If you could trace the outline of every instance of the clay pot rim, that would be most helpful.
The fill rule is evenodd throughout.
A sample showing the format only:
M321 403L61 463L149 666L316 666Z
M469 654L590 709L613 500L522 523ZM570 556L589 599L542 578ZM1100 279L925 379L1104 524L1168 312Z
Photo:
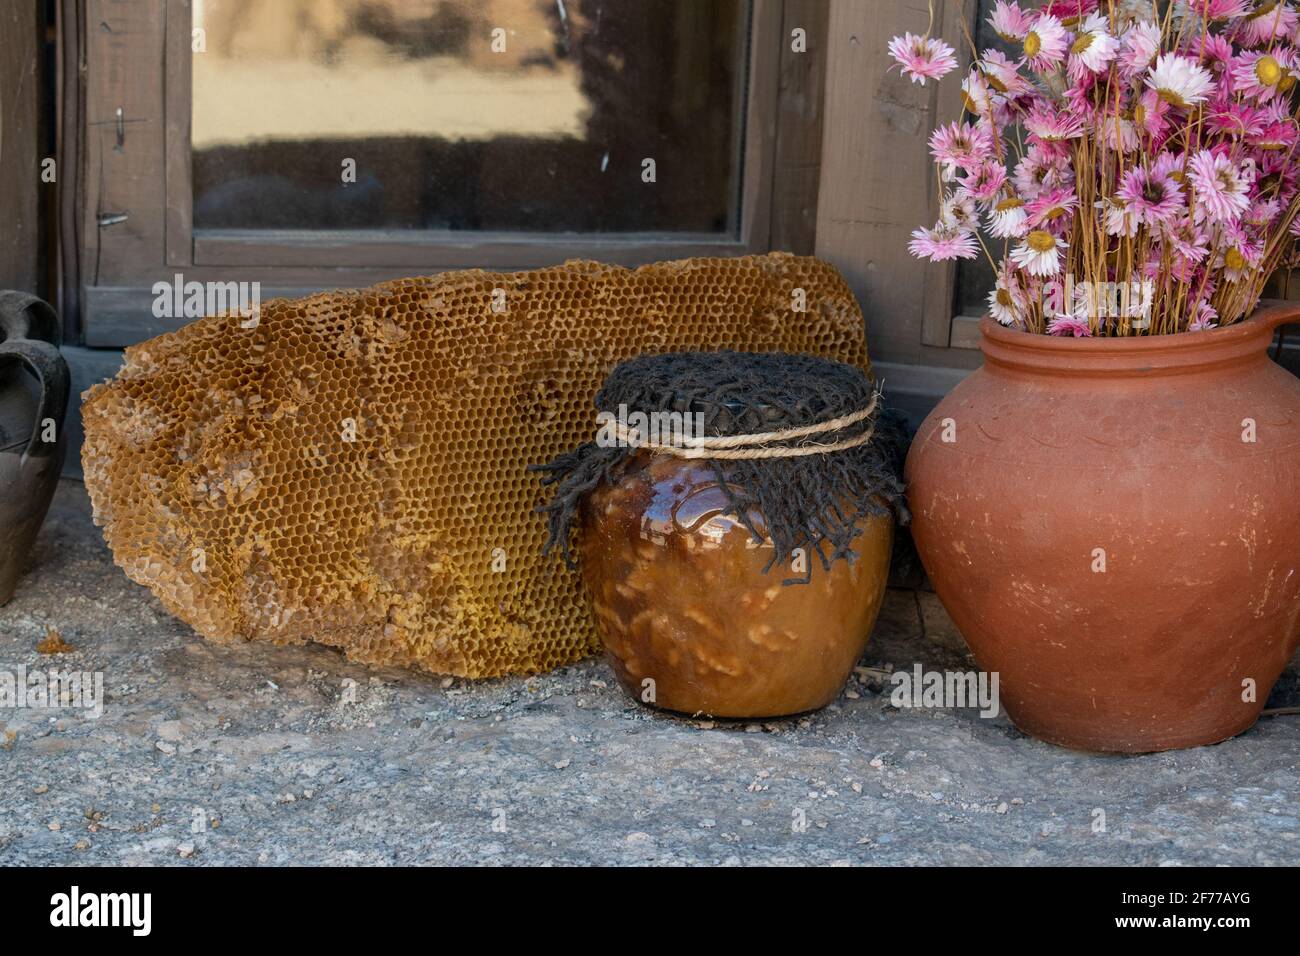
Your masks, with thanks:
M1081 338L1028 333L1003 326L986 313L981 320L981 332L986 336L1010 346L1061 351L1153 351L1183 348L1256 336L1266 330L1271 332L1278 326L1293 318L1300 318L1300 301L1261 300L1258 309L1245 319L1229 325L1205 331L1143 336Z
M1277 326L1300 318L1300 302L1262 300L1254 314L1239 322L1207 331L1145 336L1093 338L1062 337L1028 333L1004 327L987 314L981 321L981 347L987 364L1008 368L1033 369L1063 373L1102 374L1192 371L1229 364L1267 360L1266 349Z

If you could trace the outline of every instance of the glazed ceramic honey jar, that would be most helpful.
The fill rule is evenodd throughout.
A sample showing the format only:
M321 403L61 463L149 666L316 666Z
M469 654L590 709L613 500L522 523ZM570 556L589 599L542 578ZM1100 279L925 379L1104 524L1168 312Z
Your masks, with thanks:
M594 619L615 674L628 693L646 704L685 714L746 718L778 716L821 708L836 697L866 644L885 593L895 520L903 512L895 430L882 424L881 395L857 367L804 356L722 352L642 357L617 368L598 395L598 438L552 469L560 487L551 508L554 543L576 554Z

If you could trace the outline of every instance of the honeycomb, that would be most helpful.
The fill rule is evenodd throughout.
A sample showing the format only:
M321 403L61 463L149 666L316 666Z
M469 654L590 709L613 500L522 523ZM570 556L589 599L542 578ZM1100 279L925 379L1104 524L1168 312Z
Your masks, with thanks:
M784 350L836 358L869 370L860 310L836 269L816 259L776 253L755 257L683 260L628 269L581 260L531 272L462 271L264 304L252 329L235 316L209 316L129 349L118 376L84 393L84 480L114 559L132 580L150 588L168 610L212 641L318 642L341 648L354 660L467 677L539 672L579 659L599 648L577 575L541 555L547 523L532 510L548 496L528 464L547 461L595 434L593 395L616 363L644 352L690 349Z

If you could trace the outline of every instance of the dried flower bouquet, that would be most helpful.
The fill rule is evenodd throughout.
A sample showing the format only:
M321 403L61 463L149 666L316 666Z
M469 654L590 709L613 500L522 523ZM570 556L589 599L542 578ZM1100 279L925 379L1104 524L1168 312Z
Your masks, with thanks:
M1240 321L1253 311L1272 272L1293 262L1298 231L1297 147L1300 137L1295 96L1300 65L1300 13L1293 2L1258 0L1049 0L1036 9L998 0L989 22L1014 55L993 48L980 52L966 35L975 62L962 85L963 119L935 130L930 140L942 197L940 218L933 228L916 230L910 248L915 255L935 261L988 256L998 276L988 309L1001 324L1039 333L1080 336L1159 334L1203 330ZM937 80L958 67L955 50L932 34L934 16L925 36L905 35L890 42L890 53L914 83ZM1002 243L1000 264L988 247Z

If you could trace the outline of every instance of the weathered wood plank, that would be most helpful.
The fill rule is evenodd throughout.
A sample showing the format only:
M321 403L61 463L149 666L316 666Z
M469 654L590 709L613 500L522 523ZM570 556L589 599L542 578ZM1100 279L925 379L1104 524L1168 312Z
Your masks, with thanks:
M0 169L4 170L5 182L0 191L0 287L39 293L44 291L41 270L42 231L40 217L41 85L38 5L28 2L7 4L0 11Z
M839 266L858 296L866 319L873 359L916 364L949 350L923 348L922 333L927 314L933 315L938 302L952 303L953 271L916 260L906 251L910 231L937 218L939 196L928 153L928 136L940 114L940 88L932 83L923 87L903 78L887 54L888 39L905 31L924 33L929 15L925 0L831 0L828 34L829 52L821 179L817 224L817 254ZM955 10L969 0L936 0L936 18L942 23L950 3Z
M815 247L818 192L820 182L829 8L825 0L786 0L780 42L782 50L780 66L775 171L772 199L772 249L811 255ZM793 48L794 30L801 30L806 49L800 53Z
M944 0L942 7L936 6L936 31L956 49L959 67L934 88L931 128L958 120L963 114L960 85L968 75L973 59L972 51L965 37L973 36L978 0ZM952 324L957 305L956 287L958 268L956 262L929 265L922 315L922 344L929 346L946 347L950 345ZM927 151L925 169L916 171L916 175L931 174L926 177L932 188L932 206L936 213L940 198ZM929 220L917 220L919 225Z
M164 99L164 63L166 4L161 0L87 0L87 85L85 125L87 136L87 181L94 191L87 194L83 220L86 236L94 239L85 245L86 283L95 285L101 275L111 279L159 269L165 264Z
M773 186L777 129L777 106L782 4L779 0L753 0L748 77L749 86L745 109L744 140L742 152L741 241L753 251L764 251L770 247L772 228L771 198Z
M166 204L166 261L168 266L187 266L193 262L192 235L193 205L191 133L192 98L192 33L193 17L191 0L176 0L168 7L165 25L165 95L164 99Z

